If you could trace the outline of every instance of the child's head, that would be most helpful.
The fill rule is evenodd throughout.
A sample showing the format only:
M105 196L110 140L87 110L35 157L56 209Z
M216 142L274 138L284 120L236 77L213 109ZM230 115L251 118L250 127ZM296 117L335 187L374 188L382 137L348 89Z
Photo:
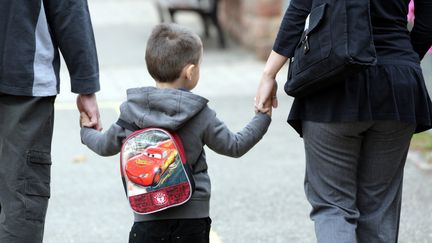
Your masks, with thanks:
M192 84L188 84L192 90L199 78L199 66L202 54L202 43L199 36L187 29L176 24L158 24L153 30L148 40L145 57L148 70L151 76L159 83L172 83L178 81L181 79L192 82Z

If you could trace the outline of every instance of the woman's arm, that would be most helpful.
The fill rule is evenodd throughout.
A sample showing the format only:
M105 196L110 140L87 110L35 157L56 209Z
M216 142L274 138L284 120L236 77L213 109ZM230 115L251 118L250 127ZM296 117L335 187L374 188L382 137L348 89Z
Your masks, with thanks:
M284 56L288 57L292 57L304 30L305 26L306 19L310 12L312 7L312 0L291 0L290 4L283 18L275 41L273 46L273 50L278 53Z
M290 4L283 18L271 53L268 59L256 94L255 109L261 112L268 112L273 107L278 107L276 94L277 88L276 76L279 71L286 62L293 54L303 32L306 19L312 7L312 0L291 0Z
M266 63L261 79L256 96L255 110L262 112L267 112L272 107L276 108L278 104L276 95L277 89L276 75L288 59L288 58L279 54L274 51L272 51Z
M432 1L428 0L415 0L414 3L415 7L414 8L415 14L414 24L413 28L411 32L411 41L414 49L417 53L421 60L432 45Z

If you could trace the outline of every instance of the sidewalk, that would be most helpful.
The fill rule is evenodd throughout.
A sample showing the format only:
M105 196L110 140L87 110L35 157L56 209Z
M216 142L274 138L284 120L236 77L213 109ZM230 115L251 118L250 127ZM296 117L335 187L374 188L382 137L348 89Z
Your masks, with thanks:
M303 193L304 157L302 140L285 122L292 99L284 95L280 86L279 91L280 107L274 111L272 126L263 140L243 158L233 159L218 155L206 148L206 152L212 184L211 215L213 222L212 243L315 243L313 224L308 218L310 208ZM78 118L74 102L76 95L70 94L65 65L62 69L62 91L57 100L55 129L53 145L52 192L46 223L45 243L126 243L133 218L120 181L118 156L103 158L96 155L80 144ZM159 22L151 1L133 0L89 0L97 42L101 72L101 91L97 94L105 130L118 118L117 108L125 96L125 90L130 87L154 85L146 71L144 57L146 40L153 26ZM215 38L204 40L204 57L201 69L201 80L194 92L210 99L209 105L217 111L219 117L234 131L240 130L253 115L253 99L264 64L251 53L237 46L234 41L229 41L227 50L219 49ZM432 207L431 172L420 171L409 161L406 168L400 235L400 243L432 243ZM200 23L194 15L180 15L178 22L202 33ZM286 69L279 72L279 86L283 84Z
M90 0L89 4L96 38L100 65L102 90L98 94L98 99L107 100L124 100L124 90L130 87L153 85L153 80L147 72L144 58L146 41L154 25L159 23L157 14L151 1L131 0ZM201 79L199 85L194 91L204 96L244 95L253 96L264 66L263 62L256 59L253 53L238 47L236 43L231 40L228 41L228 49L219 49L214 32L211 37L207 39L202 37L205 49L201 69ZM177 22L193 30L202 35L202 29L201 22L197 16L193 14L179 13ZM75 96L70 93L68 78L65 66L62 68L62 91L57 101L73 101ZM221 91L215 94L215 90ZM283 76L285 72L281 72Z

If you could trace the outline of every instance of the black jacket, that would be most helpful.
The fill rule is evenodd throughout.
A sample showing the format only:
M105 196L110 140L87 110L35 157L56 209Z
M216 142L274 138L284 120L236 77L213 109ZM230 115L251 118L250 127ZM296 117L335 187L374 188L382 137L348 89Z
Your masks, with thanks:
M2 0L0 6L0 93L28 96L55 96L59 91L60 50L69 70L72 93L93 93L99 90L99 79L97 55L93 31L86 0Z
M407 17L409 0L374 0L370 1L371 7L371 15L374 38L374 42L376 47L378 56L385 59L401 58L410 61L419 62L424 56L429 48L432 44L432 1L428 0L415 0L415 20L414 27L410 33L407 27ZM285 14L273 49L280 54L288 57L292 57L303 31L306 18L310 12L312 4L312 0L291 0L290 5ZM419 58L415 56L414 51L416 52Z
M379 121L381 120L399 121L417 124L416 133L432 128L432 104L425 83L420 63L432 43L432 0L415 0L415 22L411 31L407 25L407 17L409 0L370 0L373 34L378 60L378 64L349 78L342 82L302 98L296 98L293 103L288 120L289 124L302 136L302 121L336 122ZM304 28L306 18L310 12L313 0L291 0L290 5L286 12L281 24L273 49L276 52L287 57L292 57Z

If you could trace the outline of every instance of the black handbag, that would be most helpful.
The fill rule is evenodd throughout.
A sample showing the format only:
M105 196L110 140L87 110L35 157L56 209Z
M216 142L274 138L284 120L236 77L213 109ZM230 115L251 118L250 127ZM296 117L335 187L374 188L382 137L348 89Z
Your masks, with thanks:
M372 30L370 15L370 5L369 0L314 0L309 17L309 25L305 30L294 52L294 56L290 61L287 81L284 87L286 93L291 96L296 97L303 97L317 91L344 80L364 69L376 64L376 53L373 41Z

